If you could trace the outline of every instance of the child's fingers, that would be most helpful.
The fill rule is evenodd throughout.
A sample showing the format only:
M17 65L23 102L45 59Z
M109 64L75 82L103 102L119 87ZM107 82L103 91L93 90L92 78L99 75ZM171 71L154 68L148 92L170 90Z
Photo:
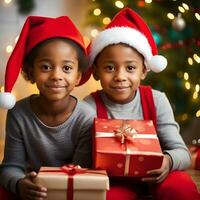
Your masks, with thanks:
M142 181L150 183L157 183L161 182L162 178L163 180L162 174L158 176L149 177L145 177L141 179Z
M151 173L147 173L151 176L149 177L142 178L142 181L152 183L159 183L163 181L166 177L168 173L166 172L168 171L153 170L155 171L151 171Z
M29 190L37 191L42 192L47 192L47 188L37 185L33 183L29 183L27 186Z
M159 181L162 176L162 171L159 169L155 169L157 170L151 170L147 172L148 177L145 177L141 179L142 181L151 183L155 183L159 182Z
M147 171L147 175L153 176L158 175L162 173L162 170L160 169L154 169L156 170L151 170Z
M28 188L28 195L31 197L35 197L34 199L38 197L40 200L40 198L42 199L47 197L47 188L44 187L36 184L33 182L32 181L33 178L37 176L37 173L33 171L34 172L29 173L28 176L31 181L27 186Z
M27 195L30 199L31 197L35 199L36 198L42 198L42 199L47 197L47 192L43 192L34 190L29 190L28 194Z
M25 200L45 200L47 198L45 197L39 197L31 196L27 196Z
M47 192L47 188L46 188L42 186L40 186L30 181L27 181L27 190L30 191L34 191L38 192L45 193Z
M33 182L32 183L32 179L36 177L37 175L37 173L33 171L27 174L27 178L31 180L31 182L29 182L29 188L35 190L42 191L40 192L45 192L48 190L46 188L38 185Z
M43 187L36 185L30 185L28 186L29 190L30 190L42 192L47 192L47 189L44 187Z
M152 183L156 183L157 182L159 178L157 177L147 177L140 179L144 182Z
M34 184L29 184L27 188L26 194L27 198L31 200L32 199L37 200L41 200L46 198L47 196L47 189L43 187L38 186Z
M26 179L27 178L31 179L36 177L37 175L38 174L34 171L31 172L26 175Z

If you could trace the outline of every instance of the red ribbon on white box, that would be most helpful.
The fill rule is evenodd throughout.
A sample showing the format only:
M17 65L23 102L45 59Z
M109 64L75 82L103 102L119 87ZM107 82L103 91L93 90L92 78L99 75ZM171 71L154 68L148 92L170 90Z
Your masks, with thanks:
M82 168L78 165L74 165L70 164L69 165L65 165L58 169L46 169L39 171L42 172L62 172L68 174L68 178L67 195L67 200L73 200L73 192L74 188L73 187L73 176L77 174L84 173L86 173L87 169L86 168Z
M42 172L58 172L62 172L68 175L67 194L66 193L67 199L68 200L73 200L74 198L74 178L73 180L74 175L80 174L83 173L87 173L101 175L105 175L105 172L103 171L93 170L86 168L82 168L78 165L68 164L69 165L65 165L57 169L43 169L38 172Z

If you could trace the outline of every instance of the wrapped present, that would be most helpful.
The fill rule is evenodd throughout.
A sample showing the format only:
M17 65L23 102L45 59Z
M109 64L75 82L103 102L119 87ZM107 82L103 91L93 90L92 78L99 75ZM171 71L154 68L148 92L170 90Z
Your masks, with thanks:
M192 161L191 168L193 169L200 170L200 146L193 145L192 144L189 148L191 155Z
M33 181L37 184L46 187L48 191L47 194L47 200L90 200L106 200L106 192L109 188L109 180L105 170L89 170L72 165L68 165L60 168L52 167L41 167L41 168L37 176Z
M109 119L100 119L98 118L94 120L93 149L93 155L94 167L98 169L102 169L106 170L109 176L125 176L142 177L147 176L146 171L154 169L158 169L161 167L163 159L163 155L157 135L152 120L131 120Z

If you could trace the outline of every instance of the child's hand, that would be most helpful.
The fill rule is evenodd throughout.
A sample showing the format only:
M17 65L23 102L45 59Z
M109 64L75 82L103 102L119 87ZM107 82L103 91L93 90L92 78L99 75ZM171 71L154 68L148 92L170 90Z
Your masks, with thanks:
M167 176L169 172L172 165L172 161L170 156L167 154L165 154L164 157L162 165L160 169L151 170L146 173L151 177L148 177L142 178L142 181L152 183L159 183L163 181Z
M20 180L19 181L17 185L18 191L21 199L24 200L41 200L47 197L47 189L44 187L39 186L34 183L33 183L32 179L36 177L37 175L37 173L35 172L31 172L27 174L26 177Z

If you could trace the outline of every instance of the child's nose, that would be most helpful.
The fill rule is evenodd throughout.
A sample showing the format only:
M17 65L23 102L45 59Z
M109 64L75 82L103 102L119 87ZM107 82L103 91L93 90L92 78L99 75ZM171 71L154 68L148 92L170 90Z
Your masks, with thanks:
M51 77L51 79L56 80L62 80L62 71L58 68L54 68L54 70L52 70Z
M118 70L115 72L115 75L114 80L117 81L122 81L126 80L126 74L124 70L122 69Z

